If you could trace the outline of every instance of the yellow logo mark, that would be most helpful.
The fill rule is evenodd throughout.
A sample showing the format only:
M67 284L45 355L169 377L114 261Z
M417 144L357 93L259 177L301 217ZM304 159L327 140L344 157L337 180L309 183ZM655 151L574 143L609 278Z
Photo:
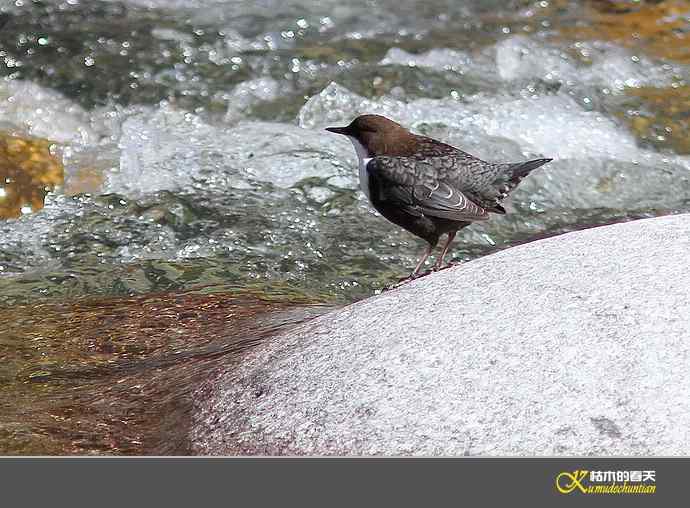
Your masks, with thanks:
M569 472L561 472L556 478L556 487L559 492L563 494L567 494L573 491L578 487L582 493L587 493L586 488L581 483L589 471L583 470L576 470L571 473Z

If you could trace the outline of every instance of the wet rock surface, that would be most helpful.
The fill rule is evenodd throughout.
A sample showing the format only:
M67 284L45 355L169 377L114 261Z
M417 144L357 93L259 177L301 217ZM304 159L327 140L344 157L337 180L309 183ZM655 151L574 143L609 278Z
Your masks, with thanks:
M193 436L195 453L244 454L597 455L680 455L690 452L689 359L690 276L686 269L690 243L690 215L677 215L579 231L517 247L458 266L321 317L253 350L237 369L230 370L198 393Z

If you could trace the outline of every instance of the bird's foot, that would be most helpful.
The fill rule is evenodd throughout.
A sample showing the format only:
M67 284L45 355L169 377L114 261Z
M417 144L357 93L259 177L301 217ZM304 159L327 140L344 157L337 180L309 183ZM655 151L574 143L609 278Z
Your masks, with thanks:
M451 263L450 263L447 264L443 266L434 266L433 271L436 272L444 270L449 268L456 265L455 264Z
M410 277L407 277L399 279L399 281L384 288L383 291L389 291L398 288L411 281L412 280Z
M402 286L412 281L428 275L432 273L432 271L427 271L423 273L413 274L406 277L401 278L395 283L385 288L384 290L391 290Z
M437 266L436 264L433 268L433 271L436 272L440 271L445 270L452 267L461 265L462 264L461 260L460 262L452 262L453 261L450 262L444 266Z
M413 274L408 277L408 280L415 280L429 275L434 272L433 271L433 270L428 270L422 273Z

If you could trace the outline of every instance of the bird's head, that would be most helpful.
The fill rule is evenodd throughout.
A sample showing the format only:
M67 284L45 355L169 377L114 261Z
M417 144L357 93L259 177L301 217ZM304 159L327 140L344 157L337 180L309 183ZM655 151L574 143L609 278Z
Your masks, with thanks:
M360 158L367 158L384 155L393 156L404 156L409 154L414 137L409 131L399 124L381 115L368 114L359 116L348 125L344 127L332 127L326 128L327 131L347 136L352 142Z

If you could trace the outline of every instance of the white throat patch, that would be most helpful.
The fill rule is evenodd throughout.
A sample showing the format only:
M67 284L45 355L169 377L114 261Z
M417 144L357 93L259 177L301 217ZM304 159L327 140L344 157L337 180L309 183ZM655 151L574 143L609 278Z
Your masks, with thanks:
M367 164L371 161L372 157L370 157L368 152L364 146L354 137L348 136L357 154L359 165L359 176L360 188L367 198L371 199L369 185L369 176L366 169Z

